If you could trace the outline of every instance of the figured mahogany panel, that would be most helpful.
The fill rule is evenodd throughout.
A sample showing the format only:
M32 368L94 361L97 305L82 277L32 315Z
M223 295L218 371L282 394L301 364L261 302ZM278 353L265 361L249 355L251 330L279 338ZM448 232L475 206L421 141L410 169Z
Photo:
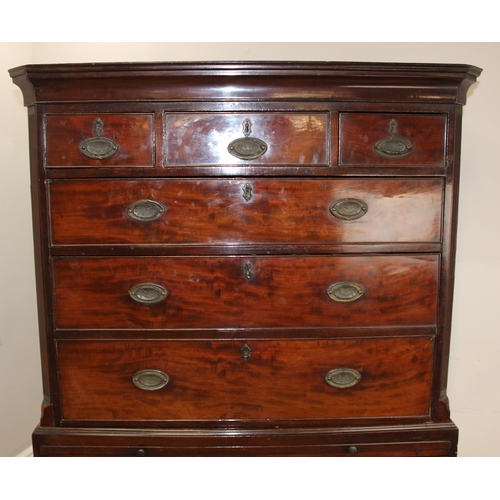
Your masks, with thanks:
M356 113L341 113L339 120L340 141L339 154L339 166L385 166L396 165L419 166L432 165L444 167L446 131L446 115L442 114ZM398 143L396 147L390 144L384 145L383 141L392 139ZM393 152L386 156L377 152L377 146L381 152L385 149ZM399 149L402 154L395 154Z
M439 255L381 255L375 256L229 257L162 257L54 258L56 327L60 329L119 329L236 328L359 326L382 325L435 325L439 269ZM343 282L352 283L344 286L329 288ZM338 297L352 301L338 301Z
M154 114L113 114L103 113L101 114L62 114L45 116L46 163L46 167L109 166L153 166L155 150L154 145ZM83 151L92 151L91 145L85 149L86 143L90 139L94 140L101 139L113 141L116 152L110 147L95 146L93 151L105 150L105 158L88 157Z
M301 180L223 179L199 180L181 180L153 180L51 181L50 188L52 235L52 244L162 244L212 244L216 245L261 243L278 244L315 244L367 242L440 242L443 179L357 180L349 179ZM355 199L364 203L366 212L355 213L351 221L331 210L332 205L347 199ZM142 208L144 215L132 213ZM361 210L355 205L355 212Z
M411 416L428 414L429 410L433 342L430 337L377 339L289 341L152 341L62 341L58 342L59 360L59 385L61 393L63 418L87 420L135 420L277 418L282 419ZM142 390L132 382L134 374L147 369L158 370L169 375L169 383L159 390ZM326 384L325 377L330 370L341 367L356 370L361 378L355 386L339 389ZM246 360L241 353L246 345L252 353Z
M268 165L329 165L329 159L329 113L283 113L255 113L241 114L211 113L199 114L193 113L165 114L165 165L219 165L223 164ZM241 158L230 153L229 146L235 141L247 137L262 141L261 155L255 158Z

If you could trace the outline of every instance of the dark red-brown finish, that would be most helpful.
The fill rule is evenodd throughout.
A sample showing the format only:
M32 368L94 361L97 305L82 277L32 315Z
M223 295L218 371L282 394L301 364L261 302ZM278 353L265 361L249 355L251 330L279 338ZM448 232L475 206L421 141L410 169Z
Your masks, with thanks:
M436 321L437 289L439 273L439 257L435 255L295 257L206 258L199 257L55 259L54 266L56 328L72 330L113 329L248 328L355 326L434 325ZM165 288L169 295L160 303L144 305L132 299L128 291L142 283L154 283ZM327 293L330 286L341 282L352 282L363 286L364 294L352 302L335 302ZM245 266L248 262L251 266L252 278L246 277Z
M54 181L50 183L52 241L54 245L125 244L162 245L292 244L299 245L374 242L378 243L391 242L441 242L443 179L402 179L380 180L371 179L301 180L285 179L276 180L242 179L214 180L192 179L188 180L112 181ZM367 204L367 212L359 219L343 220L333 215L329 208L336 202L348 198L357 199ZM130 205L141 200L155 201L164 207L166 213L156 220L144 221L131 218L127 210Z
M227 114L166 114L164 119L165 127L165 165L192 165L247 164L284 165L289 164L307 165L314 164L329 165L329 137L328 133L329 115L325 113L293 113ZM243 124L245 120L250 120L251 126L248 137L262 140L267 146L265 153L254 159L240 159L229 152L228 147L233 141L244 137Z
M289 429L275 428L268 431L262 430L258 433L233 430L229 432L213 430L209 432L197 431L174 432L158 430L146 432L142 430L90 429L38 428L33 437L36 448L40 450L40 456L127 456L131 457L164 456L254 456L339 456L344 457L395 456L455 456L458 429L450 423L436 423L431 426L426 423L421 425L385 426L339 427L312 429Z
M100 114L64 115L45 115L46 161L46 167L108 166L118 165L145 166L152 166L154 162L154 114L115 114L104 113ZM96 159L90 158L81 152L80 146L84 141L96 137L109 138L118 144L118 151L110 158ZM99 118L103 124L102 134L98 135L95 131L95 123Z
M110 342L60 341L58 345L62 412L64 420L116 420L281 419L371 418L405 416L429 416L430 387L433 345L432 338L420 338L289 341L160 341ZM143 369L156 369L168 374L170 381L165 387L154 391L147 391L134 386L132 376ZM332 369L347 367L357 370L362 378L355 386L342 389L332 387L325 382L325 375ZM245 344L252 350L249 359L245 361L240 352Z
M455 104L465 104L467 91L481 73L481 69L471 65L459 64L376 63L350 62L275 62L271 61L217 62L112 63L27 65L10 70L10 74L15 83L22 88L26 105L49 103L135 101L153 100L160 101L222 101L229 102L275 100L325 100L337 102L395 102L429 104L443 102Z
M339 165L345 166L410 165L416 166L429 165L444 166L445 157L444 153L445 149L446 116L441 114L418 115L393 113L387 114L340 113L340 130ZM386 157L379 154L375 148L376 143L392 137L406 141L411 145L411 150L402 156ZM394 119L397 125L394 135L390 134L391 123Z
M29 115L32 195L43 388L42 417L32 437L36 456L457 456L458 430L451 420L446 392L453 292L462 106L481 69L469 65L324 62L210 62L206 63L123 63L32 65L12 69L9 74L22 91ZM146 391L133 384L133 374L145 369L163 370L171 381L158 391ZM362 377L355 386L341 390L326 384L325 373L336 368L357 370ZM232 141L246 137L263 141L260 157L240 159L227 150ZM147 305L137 302L129 292L144 282L165 287L164 301ZM330 285L347 281L359 286L363 293L352 302L336 302L327 294ZM366 205L360 218L344 221L332 215L331 206L341 199L355 199L354 208ZM109 158L91 159L82 149L92 137L119 146ZM405 154L387 157L376 152L377 144L392 137L395 150L405 145ZM134 220L130 207L142 200L141 214L162 206L157 220Z

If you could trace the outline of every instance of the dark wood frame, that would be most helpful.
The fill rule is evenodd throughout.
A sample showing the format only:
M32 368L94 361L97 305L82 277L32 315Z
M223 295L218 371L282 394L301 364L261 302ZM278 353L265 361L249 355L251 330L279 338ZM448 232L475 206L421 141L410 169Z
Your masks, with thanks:
M456 241L462 110L469 89L481 72L480 68L459 64L421 64L298 62L217 62L211 63L146 63L30 65L9 70L14 83L21 88L28 111L36 273L44 398L41 422L34 434L35 455L111 454L122 455L194 454L261 455L349 455L349 446L356 442L360 455L409 454L456 455L458 430L450 419L446 390L450 339ZM280 422L280 429L256 425L251 421L233 423L207 422L191 430L185 422L165 428L149 428L147 422L137 422L137 429L99 427L77 428L67 427L62 417L58 391L57 344L59 340L76 338L76 332L55 329L52 258L57 256L114 255L116 251L109 245L52 245L50 238L50 220L47 185L52 179L151 178L252 178L256 176L274 178L331 177L444 178L443 229L441 243L359 244L312 245L276 245L271 249L276 255L423 252L441 254L437 329L421 327L411 330L412 334L430 335L436 339L430 417L426 422L411 419L371 420L343 424L322 421ZM329 166L248 166L239 164L203 166L167 166L164 160L164 112L271 112L280 110L330 113ZM46 140L45 115L55 113L153 113L155 125L153 166L66 167L46 166ZM434 113L446 116L445 154L443 165L418 165L338 166L339 139L338 124L341 112L400 113ZM250 243L242 246L154 246L121 245L119 256L157 255L246 255L267 252L269 247ZM125 338L134 334L105 331L87 332L87 338ZM373 335L373 329L351 329L349 335ZM192 338L207 338L206 332L190 331ZM288 332L276 330L275 335L285 337ZM223 332L209 332L215 338Z

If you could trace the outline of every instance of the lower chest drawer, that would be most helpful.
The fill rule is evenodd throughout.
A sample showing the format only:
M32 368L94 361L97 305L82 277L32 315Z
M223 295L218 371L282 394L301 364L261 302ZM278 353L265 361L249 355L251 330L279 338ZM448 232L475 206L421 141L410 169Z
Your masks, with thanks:
M375 256L229 257L181 257L59 258L54 260L56 311L56 326L60 329L88 330L97 329L174 329L197 328L205 329L322 327L339 326L432 325L436 324L436 309L439 274L439 255L380 255Z
M240 445L218 446L192 446L182 448L178 447L158 446L66 446L42 445L38 456L68 457L81 456L112 457L150 457L183 456L195 457L200 456L216 457L265 456L284 456L291 457L295 456L348 457L352 456L367 457L382 457L386 456L411 457L449 456L452 448L450 441L431 441L429 442L371 443L354 446L334 444L318 445L295 445L281 446L263 445L244 448Z
M421 417L429 415L429 408L433 350L433 339L428 337L375 339L203 341L58 341L59 380L63 419L67 421L129 421L144 420L155 421L221 419L282 419L379 418L400 416Z

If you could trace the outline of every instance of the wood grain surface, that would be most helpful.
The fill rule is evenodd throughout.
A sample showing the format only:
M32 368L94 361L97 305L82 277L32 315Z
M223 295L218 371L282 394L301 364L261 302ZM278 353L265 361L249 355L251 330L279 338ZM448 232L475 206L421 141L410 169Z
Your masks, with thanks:
M193 244L223 245L252 244L308 244L408 242L439 242L441 237L443 179L303 179L299 181L285 178L272 180L254 179L98 180L51 181L50 186L51 220L52 242L57 245L102 244L168 245ZM367 212L358 219L347 221L333 216L329 208L337 201L351 198L359 200L367 204ZM141 200L151 200L163 206L166 213L155 221L137 221L128 216L127 207Z
M54 259L56 324L59 329L114 329L247 328L400 325L432 325L436 323L439 257L435 255L392 255L378 256L228 257L203 257L67 258ZM154 305L139 304L130 297L129 290L142 283L156 283L169 291L166 299ZM346 281L361 284L365 293L355 302L341 303L333 301L326 292L332 284ZM252 276L249 280L244 273L246 263L251 264Z
M287 341L264 341L250 340L246 342L251 349L251 356L246 362L241 356L242 341L96 341L60 341L58 345L59 357L59 375L64 419L101 420L113 419L136 420L274 418L287 419L357 417L384 417L426 415L429 411L433 340L425 338ZM157 391L142 391L131 382L133 374L144 369L161 370L170 376L170 383ZM354 387L339 389L329 386L324 377L331 369L345 367L358 370L363 377Z

